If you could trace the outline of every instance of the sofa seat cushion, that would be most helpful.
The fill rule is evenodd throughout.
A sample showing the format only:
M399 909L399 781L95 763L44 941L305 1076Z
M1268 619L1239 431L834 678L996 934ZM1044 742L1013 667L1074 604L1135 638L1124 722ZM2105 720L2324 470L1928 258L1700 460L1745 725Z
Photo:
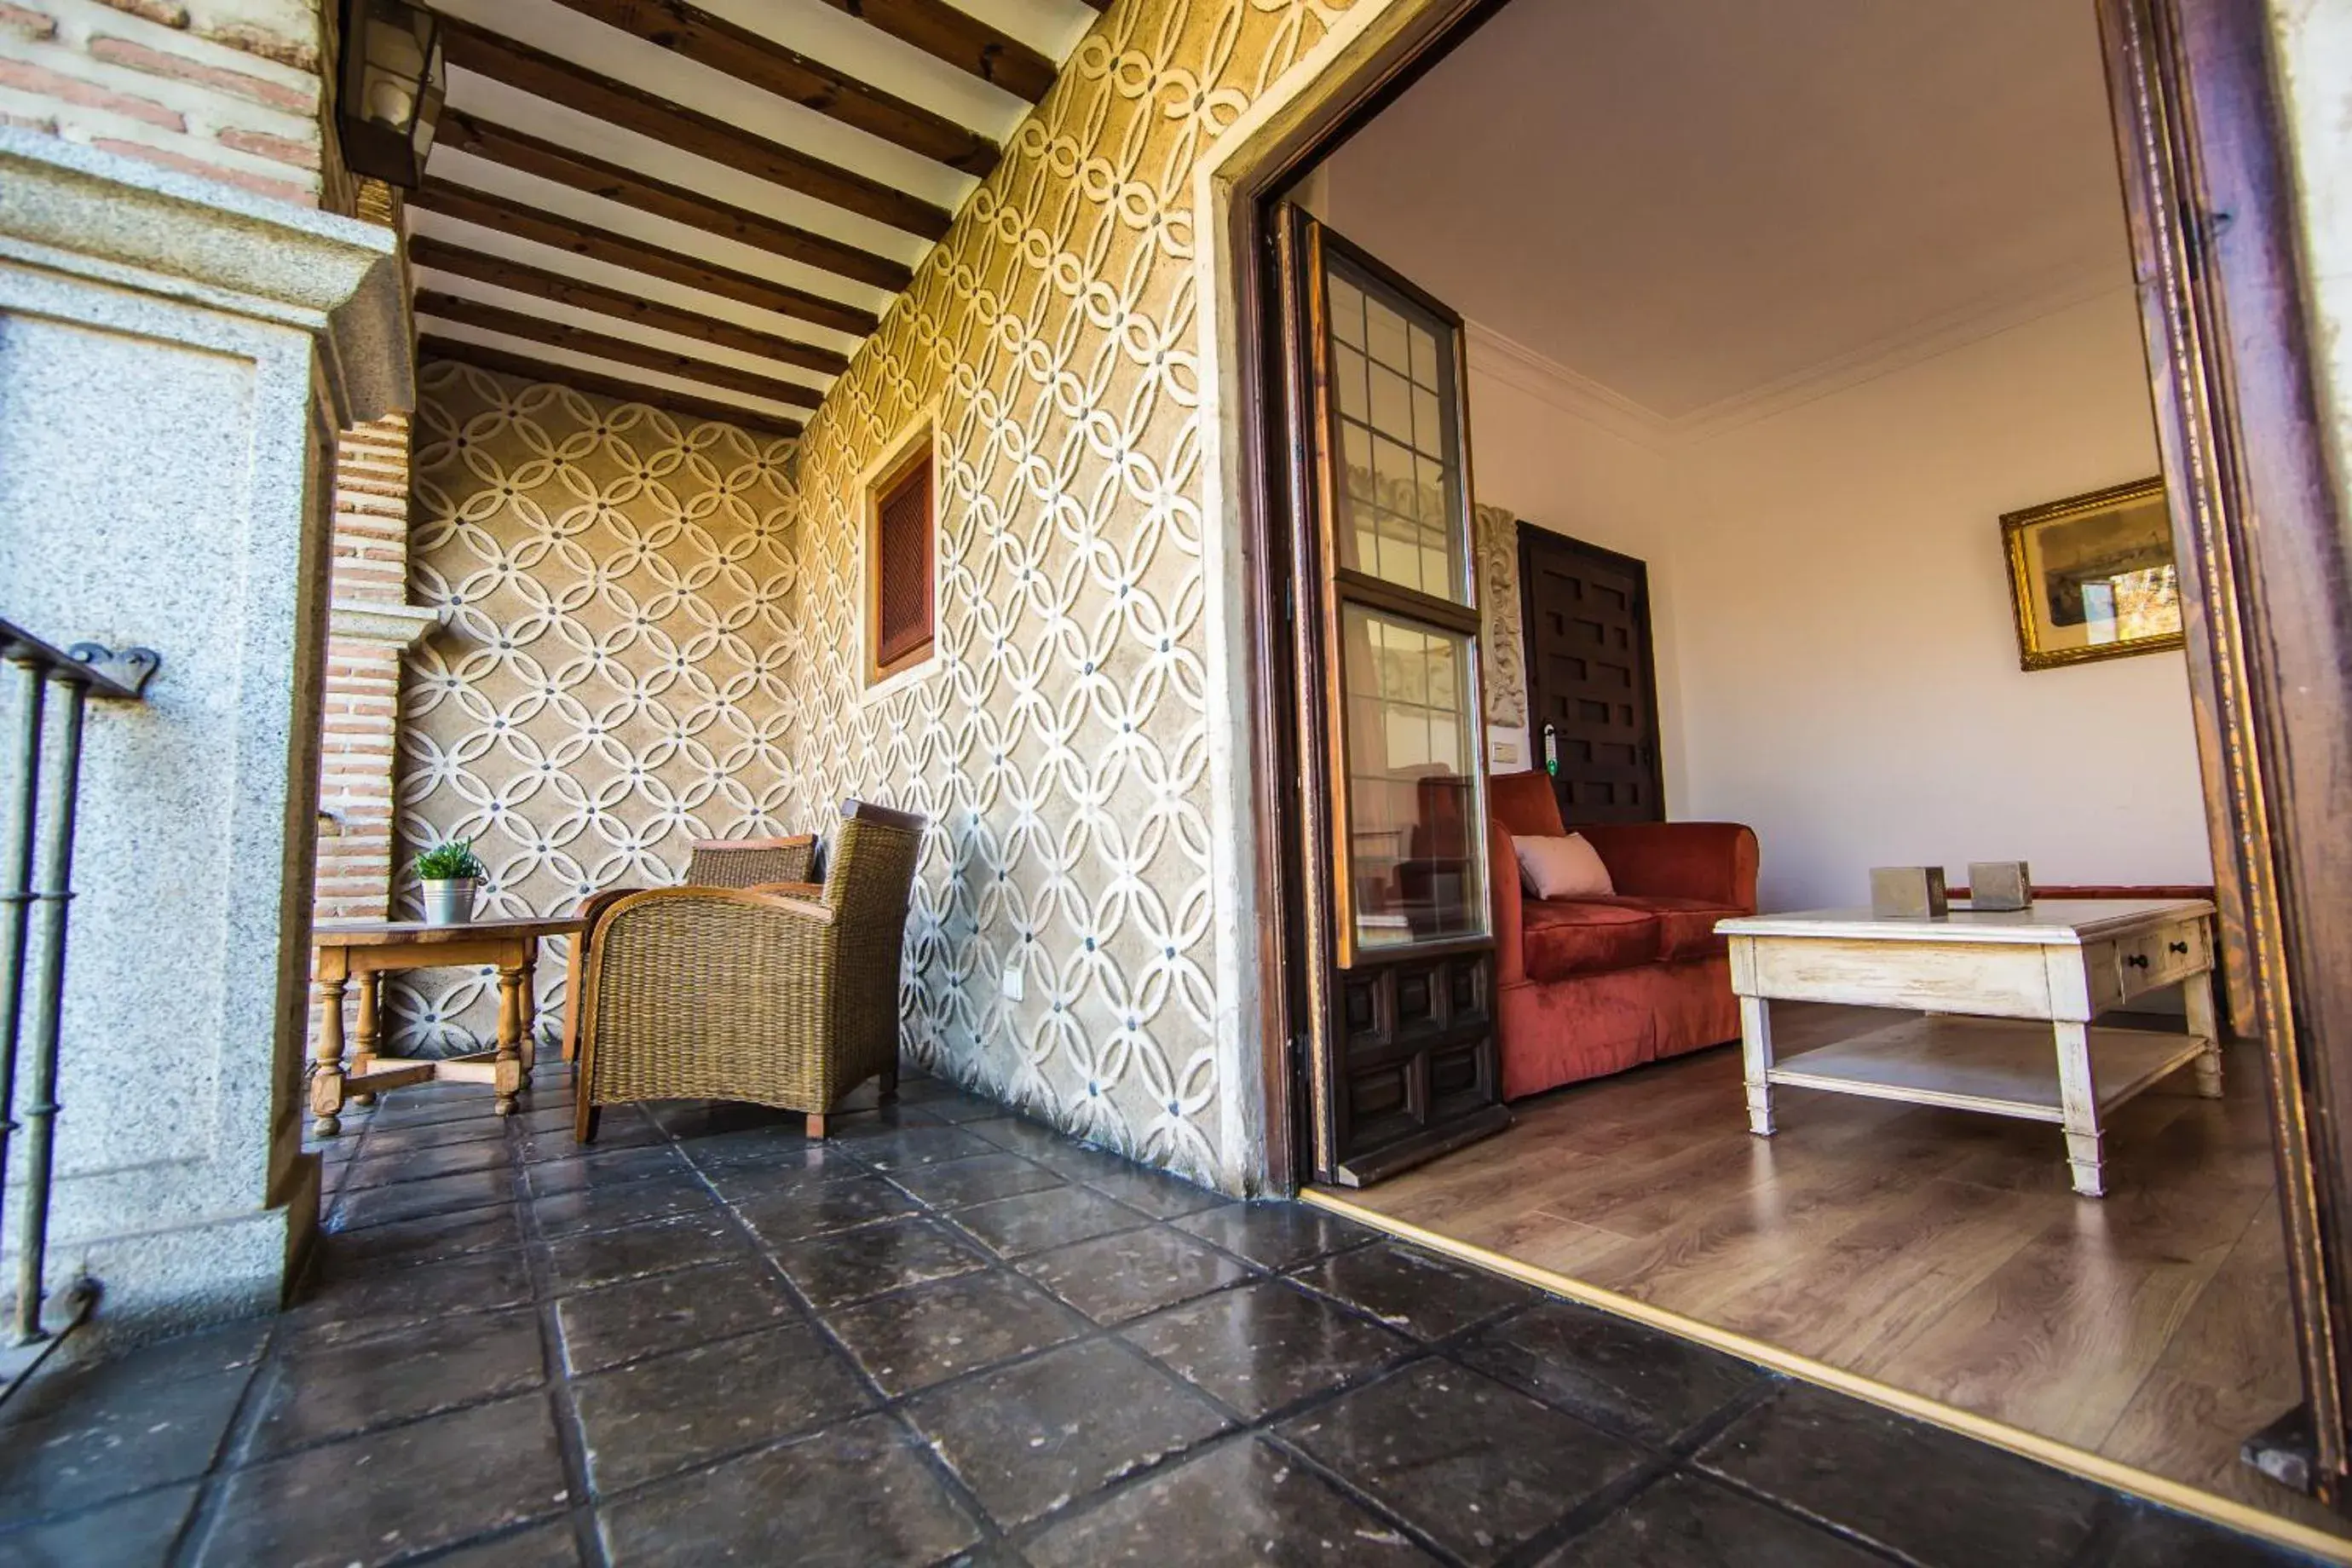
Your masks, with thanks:
M1542 982L1633 967L1659 960L1660 920L1654 912L1634 907L1630 900L1528 900L1522 903L1524 971L1530 981Z
M1670 963L1727 952L1728 940L1715 933L1715 925L1721 920L1753 912L1724 906L1713 900L1678 897L1622 894L1594 901L1654 916L1659 922L1658 959Z

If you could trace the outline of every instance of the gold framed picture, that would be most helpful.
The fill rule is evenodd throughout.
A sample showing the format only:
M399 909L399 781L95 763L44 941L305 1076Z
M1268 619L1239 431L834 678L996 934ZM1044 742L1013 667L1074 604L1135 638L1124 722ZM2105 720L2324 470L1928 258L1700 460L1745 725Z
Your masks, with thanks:
M2162 479L2151 478L2002 515L2021 668L2029 671L2182 647L2183 642L2179 581Z

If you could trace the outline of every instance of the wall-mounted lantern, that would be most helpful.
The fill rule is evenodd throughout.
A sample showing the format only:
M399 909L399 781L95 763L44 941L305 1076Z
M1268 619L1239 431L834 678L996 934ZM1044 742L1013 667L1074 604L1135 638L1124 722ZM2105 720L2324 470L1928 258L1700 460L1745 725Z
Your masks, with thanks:
M336 116L345 163L354 172L408 190L419 185L445 94L446 67L438 18L431 10L399 0L344 0L341 78Z

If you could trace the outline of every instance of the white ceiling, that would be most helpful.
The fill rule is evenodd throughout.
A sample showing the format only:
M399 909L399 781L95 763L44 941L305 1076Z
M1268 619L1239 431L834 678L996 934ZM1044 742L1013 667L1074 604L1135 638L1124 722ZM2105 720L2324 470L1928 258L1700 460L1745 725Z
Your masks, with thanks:
M2129 280L2129 260L2091 0L1516 0L1325 163L1325 205L1333 226L1471 318L1664 422L1677 422L1979 314L1990 317L2041 296Z

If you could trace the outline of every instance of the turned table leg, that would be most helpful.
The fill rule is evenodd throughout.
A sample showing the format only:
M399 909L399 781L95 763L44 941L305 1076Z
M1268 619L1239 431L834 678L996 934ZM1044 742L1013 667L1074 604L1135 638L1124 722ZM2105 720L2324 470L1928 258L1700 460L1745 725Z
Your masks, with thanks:
M2205 1047L2193 1061L2197 1093L2207 1099L2223 1098L2222 1055L2213 989L2213 973L2210 970L2188 979L2182 988L2188 1032L2205 1042Z
M520 1083L527 1087L530 1082L536 1057L536 986L535 974L538 942L536 939L525 939L522 951L520 997L521 1018L520 1048Z
M332 1137L341 1132L340 1112L344 1103L344 1030L342 1010L348 987L346 954L340 949L329 949L320 952L315 992L320 1007L319 1036L310 1070L309 1100L314 1118L312 1131L320 1138Z
M358 994L356 1025L350 1077L362 1078L371 1070L379 1053L381 1030L381 1003L383 972L367 969L357 977ZM352 1096L352 1102L363 1107L373 1106L377 1100L373 1092L363 1092Z
M501 1117L512 1116L517 1107L517 1097L524 1082L520 1049L524 1014L522 994L527 971L519 953L512 961L499 965L499 1007L493 1083L496 1093L495 1111Z

